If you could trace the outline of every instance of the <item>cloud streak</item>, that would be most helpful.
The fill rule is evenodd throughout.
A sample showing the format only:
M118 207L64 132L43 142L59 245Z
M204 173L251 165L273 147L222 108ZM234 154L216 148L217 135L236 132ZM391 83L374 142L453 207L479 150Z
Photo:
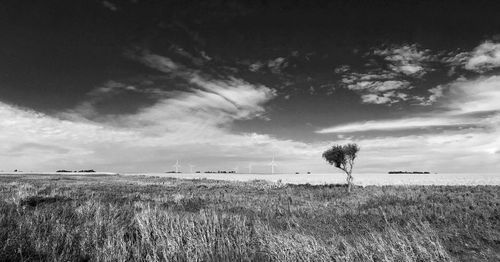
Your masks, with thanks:
M315 132L322 134L333 133L347 133L356 132L379 131L391 131L404 130L421 129L437 127L444 127L463 126L472 125L470 122L463 119L454 119L442 117L414 117L412 118L408 118L392 120L385 120L369 121L357 122L344 125L321 129Z

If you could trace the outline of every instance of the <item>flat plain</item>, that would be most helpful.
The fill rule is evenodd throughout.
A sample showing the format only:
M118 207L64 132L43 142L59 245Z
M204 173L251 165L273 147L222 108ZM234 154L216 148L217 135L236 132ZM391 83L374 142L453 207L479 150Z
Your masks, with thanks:
M344 185L294 185L263 181L235 182L200 179L183 179L137 176L101 175L12 175L0 175L0 260L5 261L500 261L500 186L378 186L356 187L353 193L346 194Z

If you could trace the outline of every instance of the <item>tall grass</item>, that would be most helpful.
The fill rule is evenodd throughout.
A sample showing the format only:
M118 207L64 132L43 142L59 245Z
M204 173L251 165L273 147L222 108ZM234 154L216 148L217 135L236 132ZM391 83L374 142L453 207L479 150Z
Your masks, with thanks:
M0 221L0 260L51 261L410 261L495 260L499 255L498 187L379 187L357 188L353 194L346 196L343 188L334 186L278 186L258 181L250 183L233 183L212 181L109 177L105 178L84 178L80 180L56 181L35 179L9 180L1 184Z

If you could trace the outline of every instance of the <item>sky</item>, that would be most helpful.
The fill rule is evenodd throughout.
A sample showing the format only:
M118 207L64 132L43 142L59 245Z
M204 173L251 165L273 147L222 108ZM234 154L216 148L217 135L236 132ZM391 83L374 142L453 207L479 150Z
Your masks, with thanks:
M485 0L465 1L373 1L363 0L345 1L215 0L195 1L87 0L6 1L0 4L0 170L44 171L92 169L115 172L165 172L171 170L178 159L184 172L190 171L189 164L199 171L234 170L245 172L250 164L253 172L271 172L269 164L274 155L277 172L337 172L321 158L321 153L334 144L357 143L361 148L353 172L386 172L392 170L477 173L496 172L500 169L500 14L500 3Z

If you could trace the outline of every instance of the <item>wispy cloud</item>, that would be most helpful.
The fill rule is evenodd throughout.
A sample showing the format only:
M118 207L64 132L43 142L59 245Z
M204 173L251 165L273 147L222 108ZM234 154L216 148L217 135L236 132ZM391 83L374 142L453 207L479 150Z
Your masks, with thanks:
M435 58L428 49L421 49L415 44L412 45L408 45L392 46L387 48L381 49L375 49L371 54L382 57L389 63L389 67L392 71L400 73L408 76L419 77L423 76L429 69L425 64L435 59Z
M288 65L288 63L284 57L279 57L268 61L267 65L268 67L271 71L272 72L276 74L280 74L284 68L285 69Z
M388 71L373 71L369 73L356 73L354 72L350 73L348 68L346 67L341 70L345 73L341 81L347 89L360 93L361 97L363 103L380 104L390 104L406 100L408 99L408 95L404 91L412 88L411 84L405 80L399 79L395 73Z
M244 164L252 160L257 171L260 162L265 169L271 155L275 152L279 157L278 161L289 161L293 159L296 164L319 154L322 147L296 141L275 138L266 134L232 132L233 121L260 118L265 118L265 104L276 96L275 91L269 87L251 84L238 78L230 77L215 79L179 64L166 57L148 53L133 58L146 65L166 74L172 74L185 80L188 87L184 86L163 93L154 104L145 107L134 113L126 115L115 115L99 119L99 122L86 118L81 110L69 110L59 118L6 104L0 103L0 149L10 154L0 154L0 160L6 169L29 169L34 168L47 170L84 168L111 169L118 171L163 171L169 169L174 158L198 163L208 169L215 168L225 168L219 163ZM104 96L111 96L125 92L140 92L139 88L114 81L109 81L89 92L88 110L92 109L94 99Z
M117 8L116 4L113 3L109 1L104 0L106 1L102 1L102 5L106 8L114 12L118 10L118 6Z
M356 92L360 94L362 103L370 104L391 104L406 101L415 101L422 105L429 105L433 103L438 94L432 93L427 97L413 95L407 91L414 88L411 80L422 78L428 72L434 70L430 65L431 62L436 61L436 57L429 49L421 49L415 44L411 45L395 45L384 48L376 48L371 51L364 54L365 57L372 58L364 65L368 68L360 72L353 71L349 66L340 66L336 68L335 72L342 75L341 83L348 89ZM376 62L373 58L382 58L383 63Z
M168 171L174 159L199 163L199 166L209 170L213 168L225 168L223 163L244 164L251 160L256 166L255 171L261 166L261 171L265 171L271 155L275 152L279 157L279 161L289 161L293 158L296 163L319 155L320 147L296 141L279 139L265 134L231 132L232 121L251 118L263 112L263 104L273 96L264 89L253 89L249 86L236 87L232 90L226 90L227 86L210 87L212 91L198 90L180 92L134 114L116 117L105 122L95 122L81 118L66 120L5 104L0 104L0 131L0 150L5 153L0 154L1 169L44 170L91 168L101 170L124 171Z
M268 71L276 75L280 75L282 74L284 69L286 69L289 65L289 60L285 57L275 57L277 58L270 59L267 61L260 61L258 60L248 65L248 70L249 70L253 72L262 72L263 70Z
M471 120L457 119L442 117L411 117L413 118L408 118L392 120L383 120L369 121L357 122L344 125L336 126L322 129L317 131L317 133L325 134L328 133L347 133L356 132L379 131L383 131L406 130L427 128L438 127L471 125Z

